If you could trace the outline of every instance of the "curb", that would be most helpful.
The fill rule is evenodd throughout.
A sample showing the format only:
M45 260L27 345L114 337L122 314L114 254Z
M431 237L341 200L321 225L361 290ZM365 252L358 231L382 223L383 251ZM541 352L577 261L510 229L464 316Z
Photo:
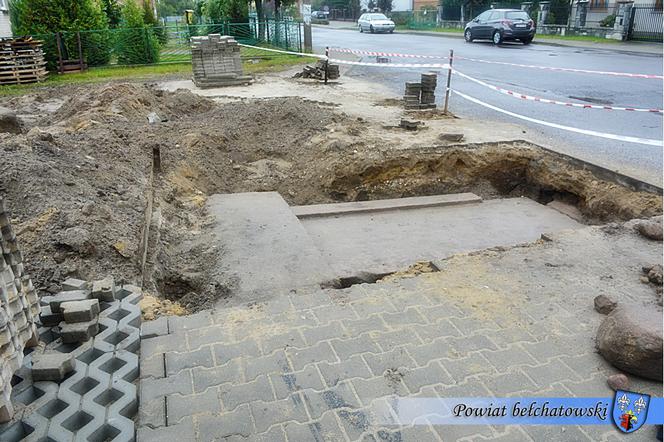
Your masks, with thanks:
M641 55L657 57L662 57L661 51L657 53L646 51L635 50L610 47L595 47L571 44L561 42L537 40L537 33L535 39L531 44L536 45L540 45L560 47L569 47L583 49L592 49L609 50L618 53L632 55ZM463 39L463 34L437 32L421 31L398 30L394 32L396 33L414 35L423 35L437 37L446 37ZM605 43L608 45L620 43ZM604 43L598 43L598 45L604 45Z
M330 204L321 204L302 206L291 206L291 210L297 218L301 219L315 217L335 216L349 214L380 212L396 210L429 208L430 207L441 207L475 203L481 203L483 198L471 193L454 194L418 197L412 197L397 199L390 199L370 201L364 201Z
M613 47L593 47L580 45L576 45L571 42L570 43L553 41L549 42L535 39L531 44L559 47L569 47L583 49L592 49L609 50L617 53L629 55L641 55L657 57L661 58L663 56L661 50L658 52L653 52L619 48ZM401 30L395 30L395 34L422 35L436 37L463 38L463 34L439 32L423 31ZM312 27L317 27L332 30L356 30L356 27L332 27L325 25L312 25ZM608 42L607 45L620 44ZM598 45L604 45L604 43L598 43Z

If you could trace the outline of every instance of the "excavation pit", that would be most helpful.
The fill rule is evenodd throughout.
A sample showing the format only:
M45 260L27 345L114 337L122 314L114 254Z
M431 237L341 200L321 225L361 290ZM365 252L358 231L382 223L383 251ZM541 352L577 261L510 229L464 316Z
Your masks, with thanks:
M376 118L362 118L343 113L344 107L297 98L245 99L220 103L185 91L167 92L140 84L114 84L39 91L2 103L26 118L25 134L5 134L0 141L5 173L0 184L16 220L29 272L42 294L58 292L58 284L68 277L88 279L111 273L119 280L138 282L151 293L183 304L190 313L211 306L219 299L234 303L237 279L218 265L229 252L218 244L214 231L216 221L207 208L212 195L248 192L277 192L290 207L466 193L476 194L487 206L495 200L521 199L580 225L629 220L662 214L662 196L659 188L520 140L476 142L472 132L464 129L468 142L453 144L439 140L439 134L459 130L450 119L426 118L424 131L386 131ZM336 278L351 278L340 285L350 284L362 272L381 274L394 269L379 270L359 267L353 273L333 272L315 283ZM393 107L365 106L369 113L395 112ZM155 111L163 121L148 125L145 117ZM160 170L154 170L153 151L159 151Z

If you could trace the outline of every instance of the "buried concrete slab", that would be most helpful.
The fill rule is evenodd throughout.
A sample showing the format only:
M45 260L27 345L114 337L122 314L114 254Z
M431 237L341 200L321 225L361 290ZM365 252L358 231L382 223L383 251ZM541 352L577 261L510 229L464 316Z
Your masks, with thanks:
M388 211L312 217L304 217L301 221L308 233L332 267L338 277L348 277L362 272L381 273L393 272L406 267L417 261L442 259L458 253L498 246L507 246L536 240L544 233L583 227L579 223L567 216L527 198L489 200L479 203L448 206L428 207L406 210L397 209Z
M299 221L279 194L275 192L255 192L249 193L212 195L208 201L210 213L214 215L217 221L214 232L224 252L220 259L219 266L237 282L236 296L244 301L249 301L269 297L275 290L287 291L302 288L317 288L319 283L333 277L331 270Z

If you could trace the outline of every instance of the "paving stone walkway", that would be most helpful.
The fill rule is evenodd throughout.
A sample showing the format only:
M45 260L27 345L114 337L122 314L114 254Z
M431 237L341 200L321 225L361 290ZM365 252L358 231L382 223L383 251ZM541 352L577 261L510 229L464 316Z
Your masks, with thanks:
M616 372L595 352L593 338L602 316L593 310L593 297L604 292L621 302L653 303L655 289L639 282L640 266L661 259L661 243L647 242L628 232L606 233L593 227L530 246L456 257L439 263L440 272L337 290L280 294L265 302L199 313L193 316L163 318L143 325L142 334L138 441L240 440L289 441L401 440L408 441L488 440L617 440L621 436L611 425L578 427L525 426L380 426L376 411L391 397L538 396L612 396L605 377ZM662 384L632 378L632 389L661 396ZM630 440L653 440L655 428L645 428L630 436Z

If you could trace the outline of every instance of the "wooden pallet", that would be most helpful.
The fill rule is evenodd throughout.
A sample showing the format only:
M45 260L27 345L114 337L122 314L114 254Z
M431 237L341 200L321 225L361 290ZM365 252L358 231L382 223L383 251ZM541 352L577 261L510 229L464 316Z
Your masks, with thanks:
M47 76L46 63L42 49L42 42L31 38L11 38L7 39L0 39L0 85L33 83L44 80Z

